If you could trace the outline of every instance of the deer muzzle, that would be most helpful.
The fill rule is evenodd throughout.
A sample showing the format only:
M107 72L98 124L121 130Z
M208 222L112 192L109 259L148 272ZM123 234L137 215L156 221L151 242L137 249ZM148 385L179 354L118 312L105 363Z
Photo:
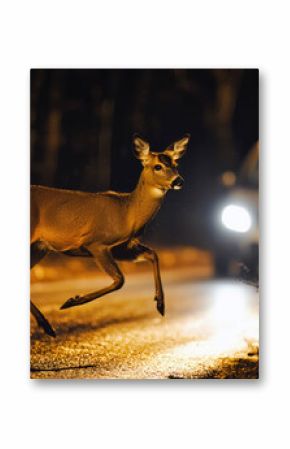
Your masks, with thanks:
M184 181L184 180L181 176L177 176L173 181L171 184L171 188L175 190L179 190L183 187Z

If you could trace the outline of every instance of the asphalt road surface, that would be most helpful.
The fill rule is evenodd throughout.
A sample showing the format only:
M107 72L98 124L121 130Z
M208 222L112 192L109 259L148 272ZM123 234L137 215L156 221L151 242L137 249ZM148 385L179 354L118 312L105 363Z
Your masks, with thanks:
M60 379L84 378L121 379L175 379L208 378L258 378L258 294L255 288L237 281L197 280L194 270L188 269L163 272L163 278L166 301L166 317L161 317L156 310L151 273L132 274L127 276L125 286L120 290L86 305L59 311L60 306L70 297L97 289L108 284L109 279L96 275L96 279L80 279L32 284L31 298L51 322L57 334L56 339L45 335L31 316L31 378Z

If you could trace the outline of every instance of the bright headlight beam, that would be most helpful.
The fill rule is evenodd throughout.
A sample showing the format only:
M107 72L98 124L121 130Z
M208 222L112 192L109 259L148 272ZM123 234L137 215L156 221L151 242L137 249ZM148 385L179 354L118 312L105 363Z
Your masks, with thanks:
M224 226L229 229L233 231L243 233L247 232L250 228L252 223L251 217L247 209L241 206L233 205L228 205L223 209L221 219Z

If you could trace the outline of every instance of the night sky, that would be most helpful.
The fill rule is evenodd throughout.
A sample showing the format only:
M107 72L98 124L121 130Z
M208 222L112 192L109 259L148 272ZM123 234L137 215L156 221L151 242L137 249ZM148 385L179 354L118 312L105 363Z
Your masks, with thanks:
M188 133L192 134L188 152L180 162L180 172L185 179L184 190L176 192L170 191L158 215L150 225L145 238L158 244L191 244L203 247L211 247L212 212L220 194L219 177L225 169L237 171L250 148L258 139L258 89L259 75L257 69L234 70L120 69L116 70L98 69L33 69L31 73L31 182L55 187L93 191L106 190L131 191L135 186L142 167L132 154L132 135L137 132L151 143L152 151L164 150L170 143Z

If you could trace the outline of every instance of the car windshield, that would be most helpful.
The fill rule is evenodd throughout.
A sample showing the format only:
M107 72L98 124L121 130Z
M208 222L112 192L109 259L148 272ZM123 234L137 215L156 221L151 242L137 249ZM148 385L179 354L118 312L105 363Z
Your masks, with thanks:
M259 174L259 146L258 141L252 148L249 152L246 158L243 163L238 176L238 184L247 187L258 188Z

